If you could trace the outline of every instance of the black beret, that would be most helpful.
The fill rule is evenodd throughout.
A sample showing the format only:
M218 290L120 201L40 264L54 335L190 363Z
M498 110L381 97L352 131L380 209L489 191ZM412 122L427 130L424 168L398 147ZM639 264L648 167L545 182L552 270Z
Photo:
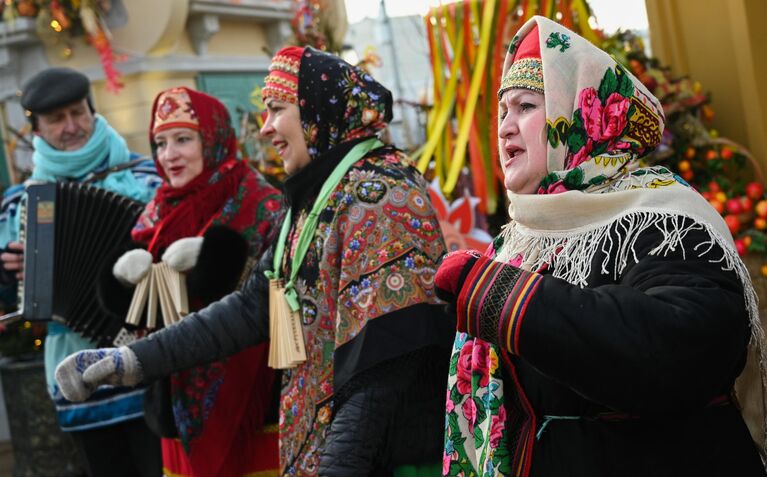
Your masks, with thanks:
M39 73L30 79L23 88L20 102L24 109L33 113L44 113L88 97L90 89L90 81L86 76L79 72L70 68L49 68Z

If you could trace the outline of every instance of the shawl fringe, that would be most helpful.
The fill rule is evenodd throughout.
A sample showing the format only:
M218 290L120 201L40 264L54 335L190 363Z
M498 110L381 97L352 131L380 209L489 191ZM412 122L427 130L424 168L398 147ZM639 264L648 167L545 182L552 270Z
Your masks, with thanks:
M582 288L587 286L593 261L598 251L603 253L605 257L601 264L601 274L611 274L615 280L623 273L631 260L636 263L638 259L635 249L636 241L643 232L654 229L662 233L663 240L648 254L656 256L665 256L678 250L685 256L696 253L699 258L708 256L709 262L720 264L722 271L734 271L741 282L750 322L751 334L749 346L759 360L757 368L760 373L761 391L760 402L762 435L758 440L763 461L767 458L767 358L765 333L760 321L758 301L748 270L729 240L725 239L714 226L688 214L648 209L626 211L611 221L575 231L548 231L534 230L513 221L504 226L501 235L505 240L495 259L506 264L524 257L520 268L531 270L549 269L555 277ZM690 231L705 231L708 239L685 249L684 241Z

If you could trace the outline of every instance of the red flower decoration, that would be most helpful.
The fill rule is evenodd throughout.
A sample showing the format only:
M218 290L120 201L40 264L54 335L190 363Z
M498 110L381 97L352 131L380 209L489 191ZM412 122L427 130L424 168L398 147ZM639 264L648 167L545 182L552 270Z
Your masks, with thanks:
M492 237L485 231L477 227L476 220L476 207L480 200L464 191L464 196L451 203L442 194L437 178L429 185L429 194L449 252L461 249L472 249L485 251L492 241Z

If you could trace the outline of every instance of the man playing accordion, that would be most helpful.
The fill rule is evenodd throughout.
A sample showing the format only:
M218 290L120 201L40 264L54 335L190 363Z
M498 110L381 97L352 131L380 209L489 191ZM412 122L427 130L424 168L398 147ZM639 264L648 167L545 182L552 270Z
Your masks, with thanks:
M34 134L34 167L30 180L53 182L67 181L86 182L141 202L148 202L161 182L151 160L140 160L139 156L130 152L125 141L94 108L90 94L90 83L85 75L68 68L50 68L39 73L29 80L23 89L21 102L31 123ZM147 427L143 418L144 389L101 387L85 402L74 405L63 398L53 377L57 364L72 352L97 347L94 343L60 323L50 321L44 347L45 368L48 388L55 405L60 427L72 436L89 474L93 476L160 476L162 472L159 440ZM6 189L0 211L0 241L2 268L0 272L0 286L15 289L18 281L23 278L23 244L18 241L20 224L19 204L24 192L24 184Z

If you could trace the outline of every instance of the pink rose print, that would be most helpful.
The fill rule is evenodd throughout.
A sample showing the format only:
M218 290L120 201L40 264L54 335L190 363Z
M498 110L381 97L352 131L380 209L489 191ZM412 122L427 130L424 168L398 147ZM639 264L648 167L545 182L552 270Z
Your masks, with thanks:
M489 379L489 361L488 357L489 351L489 347L487 343L481 340L475 340L474 346L472 352L472 370L473 374L478 374L480 377L479 386L484 387L488 385Z
M456 385L460 394L468 394L471 392L472 352L473 344L473 340L467 340L464 344L460 352L457 368L457 380Z
M631 144L627 142L617 140L612 142L611 142L610 146L607 150L627 150L631 149Z
M602 128L600 140L604 141L613 139L621 135L628 121L627 114L631 104L629 99L624 97L617 93L612 93L607 99L606 104L602 112Z
M579 104L581 115L588 137L595 141L599 141L602 133L602 106L600 101L594 88L586 88L581 91L579 98Z
M453 411L455 407L450 395L450 390L447 390L446 405L446 412L449 413Z
M560 193L567 192L567 188L564 185L562 180L560 180L551 184L544 190L543 187L540 187L537 193L540 194L556 194Z
M571 158L568 165L568 169L572 169L578 166L584 162L590 159L590 154L593 149L593 140L588 138L587 144L574 154Z
M449 469L450 469L450 465L453 460L458 460L458 452L456 451L451 454L443 453L443 460L442 471L443 469L442 475L448 475Z
M498 414L492 416L491 421L491 427L490 441L492 447L497 448L503 432L505 430L506 414L505 408L503 404L501 404L498 410Z
M474 427L476 420L477 410L476 405L473 399L467 399L462 406L462 410L463 416L469 424L469 429L472 434L474 431Z

